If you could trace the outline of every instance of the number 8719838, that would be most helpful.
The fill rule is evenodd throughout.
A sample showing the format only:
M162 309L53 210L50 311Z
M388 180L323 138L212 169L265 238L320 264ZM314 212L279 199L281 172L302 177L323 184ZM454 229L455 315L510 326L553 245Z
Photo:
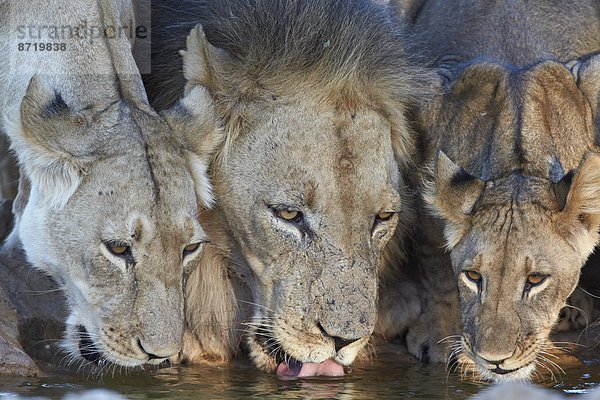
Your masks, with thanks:
M17 46L18 51L66 51L67 45L66 43L62 42L20 42Z

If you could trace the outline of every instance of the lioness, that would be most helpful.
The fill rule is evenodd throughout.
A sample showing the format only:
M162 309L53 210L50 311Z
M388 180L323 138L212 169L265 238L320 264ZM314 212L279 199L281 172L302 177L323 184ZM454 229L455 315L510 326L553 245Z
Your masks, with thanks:
M210 241L200 260L202 267L193 272L187 284L187 338L184 344L184 357L192 361L214 358L228 359L235 350L244 320L247 348L257 368L283 376L341 375L368 341L377 319L378 278L383 252L397 226L404 227L411 215L403 174L413 143L404 111L421 95L422 71L411 64L403 48L404 37L388 7L362 0L233 0L220 2L174 1L153 11L153 65L158 72L147 78L147 87L156 104L169 105L183 89L177 71L182 67L177 57L182 31L199 22L187 39L187 48L182 54L187 93L205 86L213 96L227 137L210 166L217 206L200 216Z
M197 221L197 196L206 206L210 201L210 190L205 173L209 155L223 137L213 122L213 102L202 87L194 89L173 109L159 116L150 108L132 56L130 40L119 29L130 22L133 14L128 1L76 2L27 0L0 3L0 47L5 53L0 59L0 112L3 116L0 128L7 133L20 164L21 178L18 195L14 204L15 226L5 245L16 251L22 246L31 265L50 274L65 292L70 309L64 346L73 357L125 366L156 363L178 353L182 345L184 311L183 282L207 237ZM21 43L33 40L51 48L44 51L24 50ZM91 28L98 36L90 37L82 33ZM24 34L37 37L23 39Z
M598 241L600 218L600 157L597 152L598 98L600 87L600 56L583 56L600 48L600 3L589 0L572 1L510 0L497 2L457 1L424 1L414 15L414 24L431 58L437 60L443 92L420 113L422 139L420 149L421 162L432 168L423 174L426 184L421 188L424 202L418 213L422 217L418 255L427 280L427 307L415 327L409 328L408 341L411 351L421 357L427 347L433 360L444 358L444 336L459 332L458 322L446 317L457 300L454 285L458 285L462 333L451 352L466 369L473 367L475 378L487 380L528 379L538 366L551 370L556 367L545 351L551 345L548 336L566 299L576 286L581 267ZM443 244L449 252L443 253Z

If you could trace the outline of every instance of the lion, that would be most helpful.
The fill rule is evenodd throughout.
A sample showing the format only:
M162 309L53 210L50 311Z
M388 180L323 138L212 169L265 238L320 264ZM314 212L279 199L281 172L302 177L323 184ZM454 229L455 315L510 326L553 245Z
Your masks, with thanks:
M155 106L168 106L181 94L184 82L186 94L202 86L212 94L227 137L212 161L209 174L214 186L216 206L200 215L210 241L201 256L200 267L192 273L186 285L187 329L182 357L189 362L226 361L235 355L239 340L244 340L249 357L260 370L286 377L342 374L368 342L377 322L378 280L388 266L381 260L401 251L385 249L397 230L400 236L411 219L411 202L405 179L414 145L406 111L425 96L428 71L414 62L404 48L405 34L387 6L363 0L258 0L251 3L241 0L222 2L177 1L153 10L153 74L144 81ZM177 58L182 32L200 23L188 36L182 62ZM185 83L177 74L183 68Z
M422 178L417 257L425 280L423 315L407 331L408 350L419 357L439 361L446 359L446 345L450 343L450 361L478 379L496 381L530 379L538 368L557 371L558 367L545 351L552 345L548 337L565 302L577 285L581 268L597 243L600 220L600 157L597 146L600 57L593 52L600 49L600 7L596 1L554 2L513 0L496 3L473 1L423 1L414 18L414 27L431 59L436 60L442 93L419 112L419 163L423 165Z
M0 47L7 52L0 60L0 113L3 117L0 129L7 134L20 165L21 175L18 194L13 206L15 216L14 227L4 245L7 254L23 249L30 265L50 275L65 293L69 309L64 345L73 360L130 367L147 363L156 364L178 353L182 346L184 311L183 283L192 269L207 237L197 220L199 202L208 207L212 201L211 190L206 174L209 156L224 137L215 122L213 101L202 87L192 90L174 108L159 115L150 107L131 52L131 44L127 36L107 33L92 38L74 34L62 38L65 50L19 51L21 27L39 27L42 33L49 26L112 29L128 22L133 14L131 5L128 1L81 2L67 6L62 0L37 1L0 2Z

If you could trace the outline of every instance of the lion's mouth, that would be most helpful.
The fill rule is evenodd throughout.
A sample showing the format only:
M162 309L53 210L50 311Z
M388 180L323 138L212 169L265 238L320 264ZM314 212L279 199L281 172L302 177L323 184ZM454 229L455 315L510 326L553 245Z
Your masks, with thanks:
M520 368L508 370L500 368L501 367L497 367L493 369L488 370L491 372L500 375L504 375L512 373L517 371L522 368Z
M336 377L345 376L344 367L332 359L328 359L322 362L318 363L309 362L305 363L285 355L285 360L279 360L276 372L277 376L283 379L303 378L321 376Z
M275 340L272 331L264 326L264 324L259 324L256 326L252 326L254 332L249 335L251 346L256 345L260 348L260 354L264 355L270 360L268 364L273 366L278 377L282 379L292 379L314 377L320 376L325 377L340 377L345 375L344 365L332 358L319 362L304 362L292 356L283 349L281 345L275 345L282 340ZM270 367L265 370L274 371Z
M517 380L529 380L532 372L535 368L536 364L535 360L531 360L525 364L517 367L508 369L500 367L500 365L495 363L483 362L472 350L467 341L463 338L462 345L462 352L454 355L450 360L450 365L458 365L462 364L462 368L473 373L477 380L481 379L486 381L497 382Z
M79 325L78 329L80 334L79 346L79 350L82 357L88 361L97 364L102 360L102 355L90 338L91 337L83 325Z
M484 367L478 364L478 368L483 372L484 371L486 372L488 377L487 379L491 381L497 381L497 382L509 380L522 379L526 380L529 379L530 372L529 369L535 366L535 362L529 362L531 363L515 368L509 369L505 369L498 366L494 368Z

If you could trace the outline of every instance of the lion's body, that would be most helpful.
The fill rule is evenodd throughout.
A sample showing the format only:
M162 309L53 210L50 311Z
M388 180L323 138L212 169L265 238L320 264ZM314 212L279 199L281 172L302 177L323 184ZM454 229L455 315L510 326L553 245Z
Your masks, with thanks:
M537 363L553 368L541 354L548 345L548 336L561 308L577 283L580 269L598 240L598 203L600 157L596 153L599 58L576 60L600 48L600 6L594 1L511 1L423 1L412 14L415 26L425 49L440 71L443 93L420 113L422 134L419 162L432 168L423 172L423 179L430 182L420 189L425 200L419 210L420 217L428 221L420 231L420 265L426 272L429 304L419 322L426 321L423 327L416 326L408 335L413 352L422 356L423 346L428 346L434 360L444 360L444 344L435 341L460 332L459 322L439 319L440 311L450 304L460 305L463 332L454 354L467 365L474 365L475 377L493 380L529 378ZM429 324L437 324L438 331L429 332Z
M206 86L213 95L228 136L211 167L218 207L200 216L211 240L201 260L202 266L191 276L187 287L188 321L190 332L183 356L194 361L209 358L229 358L236 347L246 322L246 345L255 364L265 370L288 374L294 359L305 367L318 365L319 373L338 373L341 365L349 365L373 332L376 316L378 275L384 268L379 261L396 225L405 226L410 219L410 201L404 189L403 172L413 147L404 111L420 94L419 70L410 65L402 48L403 35L386 8L366 1L262 1L251 3L242 1L214 4L183 2L152 13L168 22L154 21L154 65L164 72L148 77L147 87L156 104L169 105L179 94L173 72L178 66L173 50L181 49L176 30L201 22L203 27L192 30L182 62L188 90L198 85Z
M79 2L68 6L63 1L4 1L0 9L0 48L8 52L0 61L1 130L7 133L22 170L19 192L14 204L15 226L4 247L23 248L30 264L50 275L64 291L69 304L65 346L73 357L83 356L92 361L102 359L121 365L132 366L177 354L181 347L183 330L183 287L184 269L199 252L197 248L186 253L185 246L204 240L204 234L197 221L197 198L207 200L207 191L204 160L221 137L212 122L211 101L202 94L190 96L195 102L190 109L184 101L173 111L161 117L150 108L131 51L131 44L126 34L100 35L92 40L74 35L54 40L47 38L49 25L71 28L84 25L97 31L121 27L133 23L132 5L127 1ZM34 38L21 38L21 29L39 37L38 27L43 32L39 42L54 41L67 44L65 51L28 52L19 50L18 44ZM204 143L203 130L209 133Z
M469 0L447 2L443 0L407 0L407 14L414 24L420 37L420 42L425 48L430 59L452 55L457 60L466 61L481 57L487 57L513 66L522 67L544 60L551 59L567 62L597 50L598 36L600 28L598 24L598 5L594 0L582 1L557 0L511 1L501 0L485 1Z

